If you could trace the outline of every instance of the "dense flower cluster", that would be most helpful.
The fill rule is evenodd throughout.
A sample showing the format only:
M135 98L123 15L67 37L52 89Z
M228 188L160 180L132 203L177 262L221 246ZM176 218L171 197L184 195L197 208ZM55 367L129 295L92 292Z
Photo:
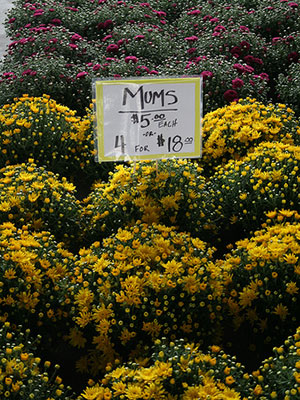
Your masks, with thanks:
M57 240L63 240L67 242L75 238L79 227L80 209L80 203L75 196L76 189L74 185L66 180L64 177L60 178L52 172L47 170L43 167L38 167L31 158L28 163L17 164L5 167L0 170L0 222L7 222L9 221L14 223L19 227L25 224L29 225L31 229L38 230L48 230L56 236Z
M169 343L163 339L156 341L149 359L139 359L137 362L119 366L112 369L108 366L108 371L100 383L90 382L90 386L84 390L79 399L92 400L98 398L131 399L135 398L146 399L174 399L181 398L187 400L197 399L218 398L226 400L245 400L250 392L250 378L244 371L244 367L222 351L218 346L212 346L206 354L193 344L185 344L181 339Z
M220 108L205 115L203 121L203 128L202 132L203 144L203 154L201 162L205 164L210 175L214 172L216 167L227 162L230 159L240 159L261 142L268 141L280 141L281 143L299 145L300 141L300 129L299 122L295 116L294 112L283 104L268 104L267 106L253 99L247 98L239 101L228 106Z
M16 33L14 40L9 44L6 57L11 61L21 62L26 62L27 59L38 57L42 54L50 56L63 56L68 63L81 63L88 62L92 59L99 57L103 48L102 43L87 40L77 33L71 32L65 27L51 25L47 27L43 26L37 27L28 26L27 29L22 32Z
M42 362L41 358L36 355L37 343L32 343L29 329L23 330L22 326L15 328L8 322L4 323L0 322L0 393L2 400L7 398L16 400L29 399L45 399L58 400L60 399L69 400L75 396L71 393L70 387L65 387L60 376L57 375L56 370L59 369L59 365L54 365L54 374L50 361L46 361ZM34 341L39 342L38 338Z
M39 330L51 329L54 324L60 325L59 321L63 320L61 327L65 324L67 315L63 305L68 303L67 288L67 276L71 273L75 259L74 255L65 249L62 243L57 244L53 236L44 231L31 233L26 225L18 229L10 221L0 225L0 257L1 261L0 298L1 311L0 316L1 321L8 320L16 324L25 324Z
M300 215L294 211L283 209L279 211L272 211L265 213L270 220L269 224L263 229L255 232L252 237L238 241L231 252L225 257L223 266L228 270L232 269L231 274L232 281L228 287L228 293L226 303L228 309L230 325L236 333L230 338L234 342L235 335L239 336L243 331L243 347L249 346L258 359L262 359L262 354L266 354L269 349L271 343L281 343L288 334L292 334L298 325L297 313L299 308L298 299L298 294L300 282L299 277L299 267L298 263L300 248L299 226ZM241 346L237 341L233 346Z
M289 66L299 64L299 8L297 2L268 0L230 3L192 0L171 2L166 0L157 0L153 2L119 1L107 0L82 2L49 0L39 3L17 0L8 14L5 25L8 35L12 40L0 69L1 74L0 87L0 104L4 104L25 93L24 87L31 87L31 95L40 96L46 92L57 101L77 110L81 114L91 100L90 85L93 77L114 77L137 76L145 74L167 75L206 74L204 112L212 111L237 99L251 96L261 100L286 103L298 113L297 96L284 96L285 91L276 81L281 73L286 79L293 74L285 72Z
M230 61L223 55L203 55L190 60L177 61L173 56L167 60L160 70L163 75L194 76L203 76L204 100L204 114L226 105L232 102L248 96L257 98L258 101L267 102L268 84L267 75L262 74L256 75L253 69L243 62L236 61L234 62Z
M161 160L157 162L148 162L117 166L114 172L111 172L108 182L96 183L88 197L83 200L82 216L83 222L83 235L86 241L97 240L108 235L122 226L133 223L138 219L150 224L154 222L174 226L183 231L191 231L192 220L191 215L192 210L197 210L203 196L203 189L206 181L202 175L202 168L196 163L180 159L178 160Z
M224 25L219 23L219 18L214 18L210 15L205 15L200 20L195 9L182 16L177 23L179 31L178 35L183 44L180 52L181 58L188 58L192 61L203 55L223 55L229 60L235 62L239 60L247 64L248 68L257 74L265 72L265 59L267 55L267 40L261 36L259 41L257 34L235 22L233 18L229 22L229 18ZM182 25L186 26L188 17L190 20L187 29L182 29ZM202 14L205 12L202 9Z
M205 242L186 234L176 232L174 228L156 224L150 225L137 221L133 227L119 230L115 235L103 240L102 247L98 241L89 248L79 250L80 258L76 265L72 282L71 293L73 297L75 326L71 330L69 338L72 345L87 348L93 343L95 351L99 352L98 365L88 365L96 360L86 355L77 365L82 369L89 367L96 374L108 361L113 363L116 358L128 357L128 346L133 352L140 343L143 348L162 334L172 339L179 338L197 338L198 342L207 345L213 340L217 341L221 332L221 300L223 296L223 288L229 278L225 270L221 270L218 264L212 261L214 249L207 246Z
M293 32L291 31L286 34L282 35L278 34L274 36L268 44L267 55L265 59L265 63L267 67L270 79L275 79L281 73L286 74L287 69L292 65L299 63L300 49L300 37L299 32ZM280 89L276 91L281 95ZM297 106L296 102L294 106Z
M156 25L141 23L135 23L129 22L113 30L112 35L105 40L106 52L107 56L123 55L125 57L130 57L137 60L141 59L145 60L149 60L156 65L161 64L166 57L171 57L175 50L175 44L172 40L172 35Z
M249 234L260 227L265 219L265 212L283 208L299 211L299 179L298 175L300 155L300 147L279 142L262 142L240 160L229 160L227 164L218 168L215 173L207 183L205 200L206 208L202 220L199 212L193 213L198 224L200 236L204 235L201 229L207 230L207 234L213 233L222 238L224 243L232 243L237 239Z
M24 95L13 103L5 105L0 109L1 148L0 159L0 165L3 166L25 162L30 158L34 159L37 164L46 166L51 171L74 177L81 170L90 170L90 166L94 161L94 154L93 135L92 128L93 124L91 112L87 113L86 117L77 117L75 112L51 99L46 95L39 97L31 97Z

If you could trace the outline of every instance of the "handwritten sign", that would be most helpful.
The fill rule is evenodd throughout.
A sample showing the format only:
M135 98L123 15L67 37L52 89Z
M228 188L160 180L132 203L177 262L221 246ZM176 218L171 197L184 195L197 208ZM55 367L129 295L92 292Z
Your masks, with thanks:
M201 156L202 84L202 77L185 77L183 78L165 78L143 79L132 78L121 80L94 80L93 85L96 122L95 127L95 141L98 161L121 161L172 158L193 158Z

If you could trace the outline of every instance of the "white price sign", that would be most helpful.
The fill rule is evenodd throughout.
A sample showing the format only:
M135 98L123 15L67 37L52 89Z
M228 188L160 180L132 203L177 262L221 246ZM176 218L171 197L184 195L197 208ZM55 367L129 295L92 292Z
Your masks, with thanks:
M174 158L197 158L201 156L202 87L202 77L185 77L183 78L167 78L141 79L133 78L121 80L94 80L93 84L95 111L95 140L97 156L96 157L99 162L108 161L115 161L144 160Z

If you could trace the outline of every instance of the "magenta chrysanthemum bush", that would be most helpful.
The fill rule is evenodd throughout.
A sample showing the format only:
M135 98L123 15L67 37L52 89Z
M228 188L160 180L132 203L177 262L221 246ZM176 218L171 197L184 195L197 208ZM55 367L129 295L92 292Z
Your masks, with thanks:
M63 92L72 91L73 95L65 96L65 105L82 112L91 100L90 87L94 74L88 68L97 68L97 76L106 77L138 76L145 73L144 67L151 73L160 75L185 74L200 74L207 70L215 75L216 81L205 88L206 98L205 111L211 111L231 101L248 96L276 103L282 92L277 90L276 83L279 74L284 73L289 63L299 63L299 42L298 38L299 8L296 2L283 1L277 2L223 3L213 4L209 1L199 3L194 0L187 2L156 1L152 2L117 1L107 0L103 1L75 2L48 0L40 4L20 1L9 11L5 24L8 33L12 40L0 71L2 75L0 105L24 93L23 84L31 86L31 95L41 96L45 92L58 101L63 102ZM199 68L186 71L190 64L199 63L200 57L213 58L214 67L206 68L200 63ZM243 65L242 76L233 76L227 63ZM119 67L123 59L141 68ZM49 64L45 78L39 74L45 62ZM297 107L297 101L295 97L288 100L291 107ZM225 57L225 61L220 63L219 56ZM105 68L107 61L112 68ZM112 65L109 59L117 60ZM44 80L45 86L39 85ZM23 75L24 71L31 76Z

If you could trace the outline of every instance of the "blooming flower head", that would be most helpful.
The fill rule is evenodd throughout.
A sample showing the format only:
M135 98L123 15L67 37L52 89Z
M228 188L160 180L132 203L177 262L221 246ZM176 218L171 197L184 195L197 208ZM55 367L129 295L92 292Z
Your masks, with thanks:
M242 87L244 85L244 81L243 80L239 78L234 78L236 79L232 80L232 88L234 89Z
M79 79L84 77L88 75L88 72L84 71L79 72L76 76L76 78L78 78Z
M204 82L207 78L211 78L213 76L213 72L209 71L202 71L201 73L201 77L202 75Z
M111 52L114 53L118 51L119 50L119 46L116 44L109 44L106 49L107 52Z
M190 42L197 41L198 40L198 36L193 35L193 36L188 37L184 38L185 41Z
M226 91L225 90L224 96L223 94L225 100L229 102L236 101L238 100L238 94L235 90L230 89Z
M125 58L125 62L128 63L133 62L131 63L136 63L138 62L138 58L134 56L126 56Z

